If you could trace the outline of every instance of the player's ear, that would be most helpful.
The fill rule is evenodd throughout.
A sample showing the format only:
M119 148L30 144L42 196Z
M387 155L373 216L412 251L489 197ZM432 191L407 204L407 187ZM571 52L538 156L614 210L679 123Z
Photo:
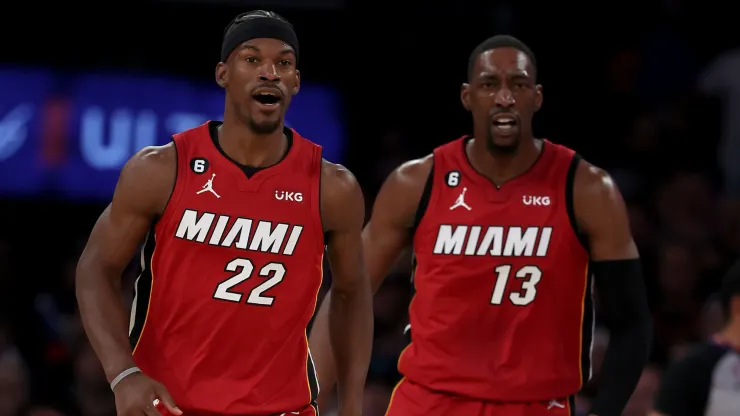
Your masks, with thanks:
M228 80L227 73L228 73L226 64L222 62L219 62L216 67L215 74L215 78L218 85L223 88L226 88L227 84L227 78Z
M300 71L296 69L295 73L296 75L296 81L294 89L293 87L292 95L296 95L299 92L300 88L300 83L301 79L300 75Z
M467 83L463 83L461 87L461 101L464 108L468 111L470 111L469 92L469 84Z
M543 101L542 85L538 83L535 87L535 95L536 93L535 100L535 111L537 111L541 108Z

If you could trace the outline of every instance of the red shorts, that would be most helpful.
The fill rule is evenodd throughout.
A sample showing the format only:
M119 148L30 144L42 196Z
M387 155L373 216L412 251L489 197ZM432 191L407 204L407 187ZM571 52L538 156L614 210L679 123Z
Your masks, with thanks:
M570 416L575 415L573 399L569 398L539 402L490 402L473 399L432 391L403 378L393 391L386 416L529 416Z
M297 410L283 413L279 413L269 416L319 416L319 413L315 405L310 405ZM185 409L181 409L183 410L182 416L215 416L212 414L205 414L197 412L189 411ZM159 410L160 414L165 416L172 415L161 405L156 407Z

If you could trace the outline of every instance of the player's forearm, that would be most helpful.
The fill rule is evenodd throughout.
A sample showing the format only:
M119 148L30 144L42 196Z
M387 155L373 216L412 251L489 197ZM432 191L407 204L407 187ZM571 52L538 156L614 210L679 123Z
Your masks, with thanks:
M331 296L331 291L325 297L316 315L310 335L310 346L320 384L320 392L318 400L319 409L325 408L326 402L331 395L333 388L336 383L336 372L330 337L329 330L329 320Z
M332 350L335 361L337 376L337 388L340 410L346 409L359 410L362 405L362 396L366 379L372 351L373 325L372 294L369 283L365 281L348 290L339 291L333 288L332 295L329 305L329 327Z
M601 416L619 416L629 400L637 385L644 367L647 363L650 344L651 323L647 322L637 323L619 332L612 332L609 344L602 363L600 379L600 388L593 402L593 408L591 413Z
M127 328L128 326L126 312L120 296L120 285L115 283L120 279L120 273L115 273L90 266L81 261L77 268L76 283L76 295L84 328L93 348L101 362L107 378L109 382L123 370L134 366ZM104 275L109 274L111 279Z
M610 341L601 368L600 387L594 400L591 413L600 416L620 415L635 389L649 356L652 327L651 317L647 300L639 259L607 261L595 262L593 268L595 280L602 308L603 318L610 330Z

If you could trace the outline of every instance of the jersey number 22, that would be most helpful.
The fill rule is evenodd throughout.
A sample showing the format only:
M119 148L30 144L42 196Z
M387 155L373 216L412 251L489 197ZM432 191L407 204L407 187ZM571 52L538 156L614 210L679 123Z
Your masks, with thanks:
M249 259L243 258L237 258L226 264L225 271L237 273L217 285L213 298L233 302L241 302L244 294L238 292L230 291L233 287L243 282L252 277L255 268L253 264ZM271 296L264 295L265 292L278 284L283 280L286 270L284 264L277 262L271 262L262 267L259 271L259 276L269 279L255 287L250 291L246 301L247 304L263 306L272 306L275 298Z

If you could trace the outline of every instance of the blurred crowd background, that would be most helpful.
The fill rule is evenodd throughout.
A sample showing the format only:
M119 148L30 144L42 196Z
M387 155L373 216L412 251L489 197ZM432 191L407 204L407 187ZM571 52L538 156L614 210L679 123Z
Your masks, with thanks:
M479 41L498 33L511 33L528 43L537 56L545 106L536 119L536 134L577 149L588 160L607 169L615 177L628 203L633 232L643 259L655 325L655 338L650 367L646 368L626 415L646 415L663 369L723 324L714 295L725 268L740 255L740 51L732 34L733 13L720 1L630 0L583 5L528 0L480 2L461 0L418 6L413 2L330 0L306 2L295 0L259 2L230 0L154 1L133 0L125 2L42 4L35 2L2 5L7 22L0 26L0 390L0 416L106 416L116 414L112 394L81 327L74 295L75 264L93 223L108 202L120 168L129 155L145 145L166 142L170 134L220 116L223 97L213 80L223 29L236 13L262 7L280 12L294 24L300 38L303 90L288 114L288 124L326 148L326 158L349 166L364 187L368 210L384 177L404 160L425 155L436 146L470 132L470 121L459 102L459 85L464 82L468 56ZM402 335L409 298L409 256L405 256L375 298L376 339L366 394L365 416L382 415L398 376L395 362L406 341ZM599 326L593 351L597 365L609 340L609 332ZM125 301L130 304L136 264L124 275ZM599 374L579 397L579 407L585 410Z

